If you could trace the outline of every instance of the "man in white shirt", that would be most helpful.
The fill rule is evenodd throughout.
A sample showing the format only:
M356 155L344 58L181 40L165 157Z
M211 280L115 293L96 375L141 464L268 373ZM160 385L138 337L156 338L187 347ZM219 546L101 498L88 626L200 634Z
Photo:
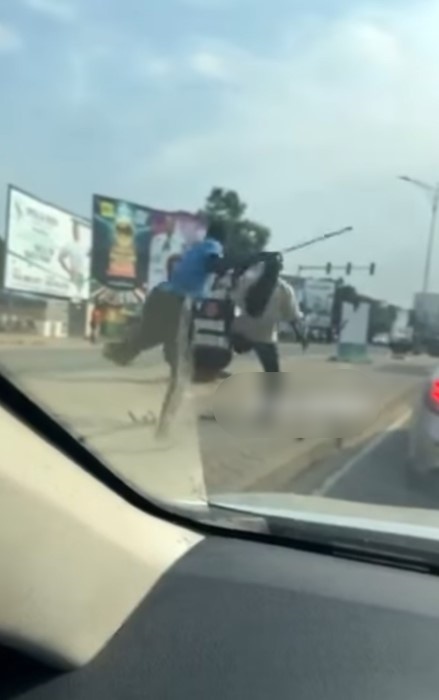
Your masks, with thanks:
M279 276L282 269L282 260L280 255L272 254L267 254L265 259L247 271L238 281L234 295L234 300L240 312L233 325L233 332L235 339L235 347L238 352L254 350L265 372L280 372L280 366L278 348L278 327L280 322L294 323L302 320L303 316L300 310L293 288Z
M73 287L73 292L72 296L77 296L82 297L82 292L86 279L86 255L81 240L79 222L73 219L72 240L64 245L61 249L58 258L59 263L68 276Z
M262 426L271 425L276 416L276 406L282 387L282 383L278 346L278 327L281 321L295 324L303 319L293 288L279 276L283 266L281 254L264 253L260 263L246 272L238 281L234 299L241 313L235 320L232 331L234 348L237 354L253 350L257 356L264 372L262 376L263 404L259 417Z

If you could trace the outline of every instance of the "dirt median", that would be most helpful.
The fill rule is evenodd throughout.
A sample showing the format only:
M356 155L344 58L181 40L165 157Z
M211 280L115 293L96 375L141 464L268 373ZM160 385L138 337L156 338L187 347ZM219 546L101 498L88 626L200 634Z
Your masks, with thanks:
M334 440L310 439L299 441L293 437L282 444L267 446L261 441L251 441L230 436L213 420L199 420L206 409L206 402L215 390L213 386L193 386L185 405L187 422L183 421L180 434L181 446L167 455L150 452L148 447L151 430L144 420L150 408L156 412L167 381L168 368L162 364L156 367L100 370L96 372L89 370L70 376L39 377L26 381L27 389L76 434L82 436L90 447L97 449L104 462L126 476L134 483L138 477L145 492L150 488L169 495L171 482L178 479L191 462L199 464L208 493L217 493L264 490L279 491L296 476L316 463L331 457L334 453L361 443L378 431L409 403L419 384L419 377L392 373L380 375L370 366L361 370L369 378L375 376L377 389L377 410L374 418L360 434L339 444ZM334 366L324 361L293 359L291 365L296 373L313 375L318 371L335 373ZM348 374L357 370L339 367L338 372ZM198 416L198 422L189 420L189 415ZM183 433L186 429L191 435L190 441ZM255 367L249 363L249 371Z

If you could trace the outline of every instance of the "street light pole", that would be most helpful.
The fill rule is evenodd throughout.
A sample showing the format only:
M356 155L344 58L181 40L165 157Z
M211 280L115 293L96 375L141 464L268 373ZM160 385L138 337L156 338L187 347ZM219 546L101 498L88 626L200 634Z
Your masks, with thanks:
M280 251L283 255L288 253L293 252L316 243L324 241L334 237L346 234L353 231L353 226L345 226L347 227L318 236L306 241L297 244L289 247Z
M437 216L439 204L439 183L434 186L406 176L400 176L399 179L414 185L428 193L430 197L431 205L431 213L429 227L425 264L424 268L423 285L422 290L424 293L428 292L430 279L431 263L433 254L434 242L436 228Z
M439 188L436 188L432 203L431 217L430 222L428 242L424 273L423 286L423 292L427 292L429 287L430 274L436 226L439 198Z

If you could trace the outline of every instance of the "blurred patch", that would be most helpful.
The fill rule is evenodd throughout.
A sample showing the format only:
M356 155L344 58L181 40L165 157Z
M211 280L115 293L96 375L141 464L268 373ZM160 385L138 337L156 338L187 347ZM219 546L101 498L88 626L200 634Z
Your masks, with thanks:
M314 439L346 439L361 433L372 420L377 411L376 399L370 379L366 381L361 374L340 373L335 377L316 374L311 377L299 377L290 373L269 374L265 373L249 373L231 376L221 383L213 397L212 406L214 418L226 432L242 440L257 440L269 438L281 440Z

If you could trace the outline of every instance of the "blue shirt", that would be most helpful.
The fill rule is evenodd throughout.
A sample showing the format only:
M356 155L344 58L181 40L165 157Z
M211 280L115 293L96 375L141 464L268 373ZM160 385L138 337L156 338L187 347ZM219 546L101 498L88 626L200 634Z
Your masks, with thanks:
M163 287L177 294L191 297L196 299L202 297L208 279L211 274L206 268L206 262L209 257L213 255L222 257L223 253L223 247L221 243L214 239L210 238L206 238L202 241L195 244L184 254L179 262L175 266L169 281L164 283Z

